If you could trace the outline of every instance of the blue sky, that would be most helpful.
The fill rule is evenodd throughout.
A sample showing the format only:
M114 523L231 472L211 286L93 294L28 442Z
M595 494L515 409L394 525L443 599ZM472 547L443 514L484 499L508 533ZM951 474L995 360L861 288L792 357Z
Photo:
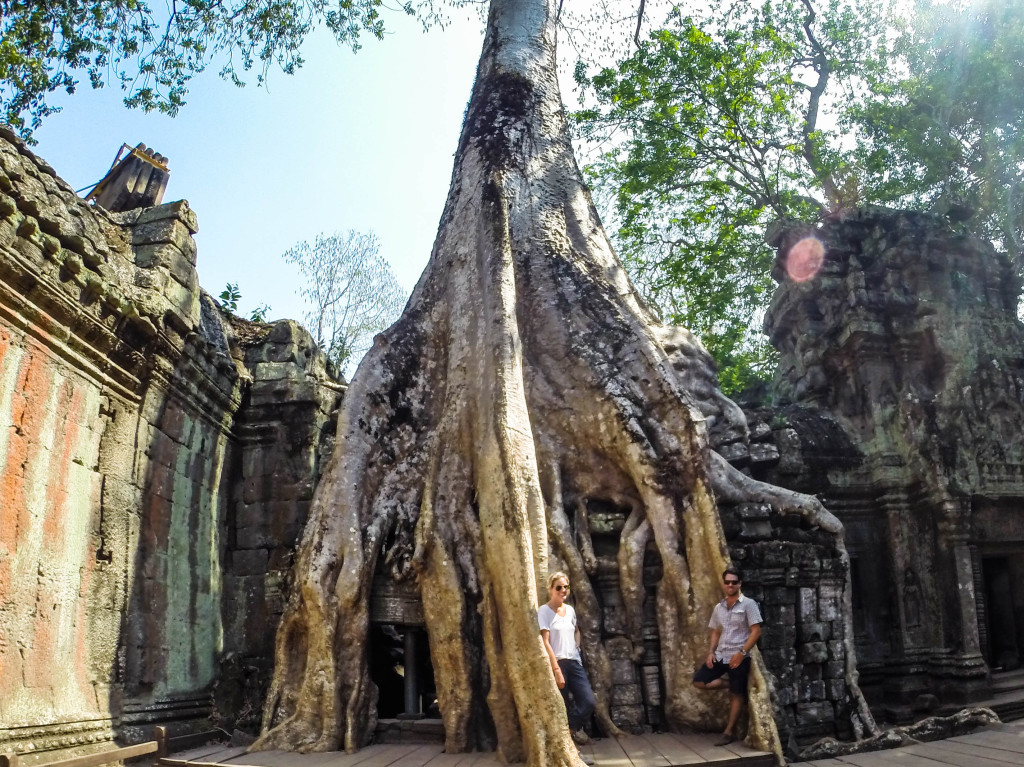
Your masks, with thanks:
M396 15L388 20L392 31L381 43L369 38L358 54L338 46L328 32L317 31L304 48L305 64L294 77L272 70L268 87L237 88L217 77L216 67L194 79L185 106L176 118L124 109L119 90L84 88L60 101L64 111L47 119L36 133L36 152L76 189L95 183L106 173L121 143L145 143L170 159L171 176L164 202L186 198L199 216L198 267L202 286L216 296L227 282L237 282L241 292L240 313L245 314L263 302L271 305L270 318L302 316L297 277L280 257L289 247L324 231L373 230L381 240L381 254L390 261L401 284L411 290L428 259L448 189L456 146L482 43L483 24L474 9L454 9L449 27L424 33L415 21Z

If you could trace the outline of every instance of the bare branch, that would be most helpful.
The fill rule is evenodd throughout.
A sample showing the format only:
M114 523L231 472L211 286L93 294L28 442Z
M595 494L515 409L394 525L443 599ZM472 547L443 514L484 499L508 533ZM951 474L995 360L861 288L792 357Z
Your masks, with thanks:
M634 41L638 49L641 45L640 36L642 23L645 9L645 0L640 0L638 7L636 26L634 34Z

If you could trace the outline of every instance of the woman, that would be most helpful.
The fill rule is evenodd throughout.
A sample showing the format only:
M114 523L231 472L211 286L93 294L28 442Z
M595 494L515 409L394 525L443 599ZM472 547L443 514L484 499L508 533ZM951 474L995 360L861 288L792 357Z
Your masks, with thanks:
M568 575L562 572L556 572L549 577L548 586L550 600L538 609L538 619L544 646L550 662L557 686L561 690L566 706L570 731L576 744L583 744L590 741L583 728L588 722L595 708L595 697L581 659L579 648L581 636L577 623L576 614L572 606L564 604L570 590ZM571 704L569 698L570 692L573 698Z

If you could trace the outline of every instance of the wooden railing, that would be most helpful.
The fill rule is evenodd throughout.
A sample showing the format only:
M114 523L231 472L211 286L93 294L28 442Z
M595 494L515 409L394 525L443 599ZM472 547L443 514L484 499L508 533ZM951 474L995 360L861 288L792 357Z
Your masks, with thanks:
M221 739L226 735L225 731L219 730L213 730L173 737L168 737L166 728L158 725L154 730L154 740L158 744L157 757L161 759L171 754L204 745L209 742Z
M158 741L150 741L140 744L107 750L84 756L67 759L46 764L45 767L95 767L156 752L158 751ZM15 754L8 755L0 754L0 767L18 767L23 760L19 755Z
M168 738L165 727L159 726L154 729L154 740L130 746L100 751L92 754L46 763L36 767L97 767L134 758L155 752L157 760L167 757L171 753L190 749L223 737L223 731L215 730ZM16 754L0 754L0 767L24 767L24 758Z

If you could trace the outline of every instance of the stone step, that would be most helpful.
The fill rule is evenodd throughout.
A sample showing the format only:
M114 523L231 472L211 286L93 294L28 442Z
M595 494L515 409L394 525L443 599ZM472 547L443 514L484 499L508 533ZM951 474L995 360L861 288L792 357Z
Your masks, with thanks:
M380 744L417 744L444 743L445 736L443 723L442 719L423 718L419 719L380 719L374 732L374 742Z
M996 673L992 675L992 690L994 694L998 694L1017 690L1024 689L1024 668L1012 671Z

